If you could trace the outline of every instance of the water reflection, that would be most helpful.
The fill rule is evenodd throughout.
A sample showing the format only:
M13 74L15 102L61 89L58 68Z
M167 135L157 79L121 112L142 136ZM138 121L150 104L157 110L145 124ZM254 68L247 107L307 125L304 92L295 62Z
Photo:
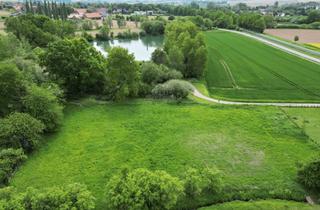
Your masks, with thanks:
M107 56L107 50L111 48L111 47L118 46L128 49L129 52L134 54L136 60L142 61L146 61L151 59L151 56L153 52L156 48L161 47L163 43L163 36L147 36L139 39L132 40L126 39L119 40L103 41L97 41L93 42L93 46L105 56Z

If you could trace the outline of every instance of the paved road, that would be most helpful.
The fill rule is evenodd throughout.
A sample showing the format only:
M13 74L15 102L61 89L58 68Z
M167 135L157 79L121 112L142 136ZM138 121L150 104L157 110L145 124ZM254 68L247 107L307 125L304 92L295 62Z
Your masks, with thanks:
M196 97L200 98L209 102L228 105L243 105L262 106L268 106L287 107L297 107L316 108L320 108L320 103L273 103L269 102L265 103L261 102L262 103L248 102L240 102L221 100L212 98L204 95L200 92L191 84L190 85L192 89L192 94Z
M286 52L297 56L315 63L320 65L320 59L310 56L306 54L282 45L266 39L253 35L248 33L237 31L230 30L224 29L218 29L220 30L227 31L233 33L241 34L241 35L249 37L255 39L268 45L276 48Z

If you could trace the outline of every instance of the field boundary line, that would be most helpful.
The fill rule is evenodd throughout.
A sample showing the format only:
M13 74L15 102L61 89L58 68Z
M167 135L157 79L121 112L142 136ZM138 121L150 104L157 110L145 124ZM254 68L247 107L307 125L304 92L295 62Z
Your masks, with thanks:
M209 97L204 95L198 90L197 90L195 86L190 83L190 87L192 88L192 94L196 97L205 100L209 102L220 104L229 105L240 105L259 106L266 106L285 107L295 107L314 108L320 108L320 103L293 103L269 102L244 102L230 101L217 99Z
M314 63L320 65L320 59L310 56L306 54L290 48L285 46L257 36L244 32L231 30L225 29L219 29L219 30L228 32L233 33L239 34L245 36L259 41L265 44L280 50L296 56Z
M238 89L239 87L236 82L232 73L228 65L225 61L221 59L220 62L228 75L231 81L233 88L234 88Z

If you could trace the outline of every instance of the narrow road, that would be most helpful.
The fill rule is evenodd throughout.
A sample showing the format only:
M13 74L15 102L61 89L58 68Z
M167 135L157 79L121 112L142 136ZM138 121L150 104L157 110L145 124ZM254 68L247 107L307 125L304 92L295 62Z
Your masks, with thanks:
M244 32L237 31L224 29L218 29L220 30L238 34L249 37L264 43L270 46L274 47L283 51L297 56L315 63L320 65L320 59L310 56L306 54L282 45L266 39Z
M296 107L315 108L320 108L320 103L274 103L270 102L262 103L264 102L259 103L253 102L242 102L230 101L215 99L204 95L199 91L191 84L190 85L192 89L192 94L196 97L205 100L209 102L221 104L230 105L242 105L261 106L267 106L286 107Z

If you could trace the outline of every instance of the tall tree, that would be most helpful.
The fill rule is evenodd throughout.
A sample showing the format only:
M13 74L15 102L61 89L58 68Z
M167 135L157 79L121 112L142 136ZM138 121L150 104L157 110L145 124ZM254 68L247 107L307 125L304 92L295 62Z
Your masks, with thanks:
M71 39L65 39L50 43L46 52L41 57L41 65L45 66L50 77L64 88L68 97L75 97L84 94L99 94L104 91L106 83L106 63L104 57L98 52L85 40L81 38L75 38Z
M129 54L127 49L119 47L115 47L110 50L107 61L108 91L110 98L117 101L121 100L129 96L134 96L138 93L138 89L139 73L138 75L139 68L138 64L135 60L133 54Z

